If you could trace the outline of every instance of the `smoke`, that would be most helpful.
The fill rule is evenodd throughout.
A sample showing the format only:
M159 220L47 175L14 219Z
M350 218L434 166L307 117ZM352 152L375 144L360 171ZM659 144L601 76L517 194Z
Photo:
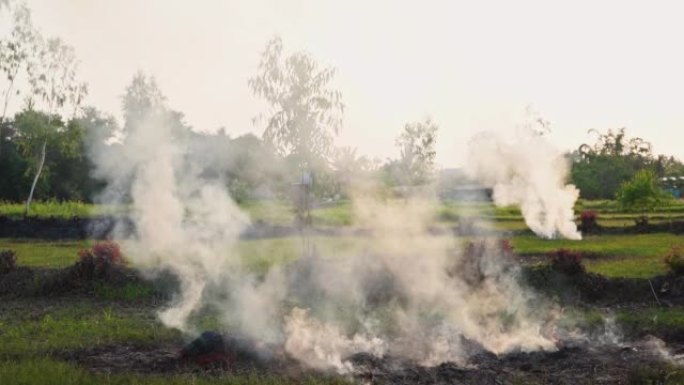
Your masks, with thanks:
M390 354L430 365L448 361L465 363L470 354L484 350L499 354L509 351L555 350L554 342L545 331L552 320L539 299L518 284L519 271L505 247L492 237L468 243L461 239L432 232L437 201L430 189L416 190L414 196L399 200L385 199L372 182L353 182L354 215L359 226L367 230L367 236L358 238L360 252L332 256L318 253L317 238L303 235L303 256L291 263L270 266L264 271L254 271L236 251L241 234L250 227L250 220L232 200L223 179L201 172L217 159L226 159L220 146L205 146L201 154L192 151L191 138L179 131L178 116L158 102L129 117L121 141L91 151L99 177L109 182L103 198L107 203L128 202L135 227L135 234L117 233L135 266L150 275L169 270L180 281L180 293L159 315L164 324L190 334L197 333L197 315L211 309L225 330L257 342L273 355L280 350L314 368L347 372L353 368L345 358L360 351L380 356Z
M502 135L492 132L481 133L471 139L468 150L468 174L479 182L493 189L493 199L497 206L519 205L527 226L536 234L545 238L560 237L577 240L582 238L574 222L573 206L579 195L579 191L574 185L566 184L568 173L568 162L560 151L553 147L542 134L526 129L516 130L512 138L506 138Z

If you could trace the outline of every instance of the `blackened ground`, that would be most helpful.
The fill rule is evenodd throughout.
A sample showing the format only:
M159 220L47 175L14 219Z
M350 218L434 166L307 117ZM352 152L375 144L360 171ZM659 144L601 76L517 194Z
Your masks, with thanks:
M376 384L465 384L484 385L521 383L522 384L619 384L640 383L644 376L651 383L666 383L664 379L675 380L677 372L673 370L673 358L665 357L660 348L660 342L656 340L647 340L629 345L606 345L594 347L585 344L567 345L554 352L512 353L498 357L492 354L483 353L472 357L467 364L461 366L451 363L445 363L432 367L408 364L392 358L379 359L366 354L357 354L348 359L356 368L355 377L364 382Z
M544 294L559 300L563 305L584 304L603 306L628 305L660 305L665 306L684 305L684 276L669 274L646 279L638 278L608 278L601 275L590 273L567 274L556 270L548 266L528 268L523 270L523 282L539 293Z
M124 216L101 216L64 218L54 217L16 217L0 216L0 238L67 239L106 239L110 237L116 232L118 237L126 237L135 233L135 224L131 218ZM622 234L663 233L684 234L684 220L670 221L631 226L609 227L596 226L589 234ZM464 236L504 235L509 236L524 234L532 234L531 230L523 230L503 232L476 226L476 223L462 218L457 224L450 227L442 226L429 227L428 231L434 235L448 235L453 234ZM294 225L274 225L261 221L257 221L241 234L241 238L246 239L273 238L300 235L301 229ZM311 235L334 236L370 236L372 232L368 229L354 227L314 227L307 230Z
M666 346L658 339L647 339L624 345L611 344L592 346L585 343L568 344L553 352L512 353L500 356L484 352L475 355L464 365L449 363L428 367L391 357L378 358L366 353L357 353L346 360L353 367L352 376L357 382L373 384L462 384L485 385L518 383L523 384L598 384L681 383L684 379L680 372L674 369L681 357L676 354L678 347ZM263 361L253 356L239 356L226 367L201 368L192 364L185 363L178 358L179 347L169 345L161 346L120 344L99 346L64 353L59 357L95 372L112 373L169 374L198 373L220 376L230 374L255 374L278 376L297 379L316 374L284 356Z
M181 345L146 345L124 344L108 344L76 350L59 354L60 358L76 364L94 372L112 373L168 374L199 373L221 375L231 374L236 375L253 374L272 375L296 378L301 377L307 372L299 363L284 356L265 358L252 354L231 355L228 365L212 365L200 367L192 362L180 358Z
M182 371L182 367L177 359L177 353L176 348L169 346L159 346L129 345L124 344L120 345L102 345L68 352L61 355L64 360L76 363L93 371L104 372L169 373Z

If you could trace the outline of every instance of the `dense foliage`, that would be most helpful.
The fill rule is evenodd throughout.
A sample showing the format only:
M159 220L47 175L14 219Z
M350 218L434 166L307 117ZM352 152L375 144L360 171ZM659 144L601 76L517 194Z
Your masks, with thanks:
M437 182L438 189L446 191L458 183L436 173L435 165L437 124L429 119L404 125L396 141L398 156L381 162L357 155L354 147L335 148L334 137L342 127L344 106L340 92L332 87L335 69L320 66L309 54L302 52L286 54L281 39L275 38L267 44L256 73L247 83L254 94L268 103L270 109L254 121L263 123L260 135L248 134L233 138L223 129L213 133L193 129L184 122L183 113L169 110L172 135L183 137L188 156L198 160L203 175L225 184L234 198L240 202L256 199L291 199L293 187L305 170L314 175L311 191L319 200L348 196L359 178L373 178L383 182L387 192L410 191L404 188ZM123 125L119 125L113 116L81 104L88 87L77 79L78 61L74 50L58 38L45 38L33 23L30 10L21 2L4 4L12 16L7 36L0 37L0 185L0 201L24 202L30 199L91 202L101 193L104 184L92 160L105 153L114 160L132 124L138 124L147 109L164 104L165 97L153 79L142 74L136 74L122 96ZM623 185L619 198L628 206L658 203L651 198L641 201L632 199L633 192L643 195L643 187L653 190L660 189L657 178L684 175L684 164L673 157L653 155L650 143L640 138L629 138L624 128L603 133L592 130L598 136L593 144L584 144L568 156L572 161L571 177L584 199L614 199ZM655 178L648 184L625 184L642 170L651 170ZM548 122L536 119L542 133L548 131Z
M675 176L684 176L684 164L675 158L662 155L654 156L650 143L641 138L628 138L625 127L601 133L594 130L589 131L598 135L595 144L583 144L570 155L573 161L571 175L572 181L580 190L582 199L614 199L621 185L634 177L641 170L651 170L656 177Z
M647 169L638 171L629 181L623 183L618 190L616 194L616 198L622 210L629 211L638 211L642 212L651 211L667 202L669 196L659 187L657 178L654 172Z

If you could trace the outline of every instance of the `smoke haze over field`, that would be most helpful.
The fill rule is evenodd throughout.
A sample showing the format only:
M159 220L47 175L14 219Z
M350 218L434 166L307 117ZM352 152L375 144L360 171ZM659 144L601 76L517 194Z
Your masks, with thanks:
M353 1L335 2L308 0L204 1L199 5L184 1L29 0L36 23L48 36L57 35L74 46L81 61L81 77L90 83L90 94L86 102L106 111L118 113L120 92L133 74L140 69L157 77L172 106L186 113L189 123L199 130L214 130L223 125L234 136L255 129L249 120L264 107L251 94L246 83L255 70L263 45L276 34L282 37L287 51L307 50L323 65L337 67L337 81L347 104L340 144L358 146L360 154L383 158L397 154L392 142L404 124L429 114L442 128L437 146L437 163L450 168L464 162L468 138L478 131L508 127L518 121L516 115L530 104L552 123L549 140L562 150L570 150L591 139L586 130L626 126L632 135L644 137L653 143L655 152L684 157L679 141L684 124L680 90L684 89L684 56L677 49L684 26L679 20L684 4L676 2L577 1L563 4L538 0L465 2L443 1ZM21 97L12 101L14 109L20 106Z
M265 271L255 271L236 253L236 243L249 221L232 200L221 181L203 175L204 162L221 158L204 153L197 157L189 150L188 136L176 134L173 128L177 123L161 99L145 105L128 116L121 145L92 153L98 176L108 181L109 189L103 196L108 203L129 196L136 229L134 236L124 235L127 255L147 274L169 271L180 279L179 295L158 315L164 324L192 335L198 331L193 317L202 310L211 309L227 332L242 335L265 346L263 354L273 354L281 347L291 356L312 367L346 372L351 369L345 358L354 353L389 354L433 365L446 361L465 362L475 346L498 354L516 350L555 350L548 328L552 319L539 299L518 284L518 269L510 263L508 251L492 238L466 245L451 237L435 235L430 230L437 201L428 189L416 191L414 196L399 200L378 199L373 183L354 182L354 213L359 226L369 231L369 235L360 239L362 252L331 256L317 253L315 238L303 238L309 245L302 256L292 263L269 265Z

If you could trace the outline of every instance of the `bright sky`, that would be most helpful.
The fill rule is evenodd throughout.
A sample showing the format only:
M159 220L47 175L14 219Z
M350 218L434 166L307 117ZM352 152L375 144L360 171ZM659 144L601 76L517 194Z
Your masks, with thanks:
M286 51L308 50L320 63L338 68L336 86L342 91L347 109L340 144L357 146L359 153L382 158L396 155L394 140L405 122L431 117L439 124L438 163L447 168L462 163L468 138L481 129L506 129L520 122L528 105L552 124L551 140L562 149L570 149L589 139L588 128L628 127L628 134L641 136L655 144L655 151L684 158L684 22L684 2L674 1L436 1L212 0L194 1L144 0L29 0L36 24L46 36L57 35L73 46L82 62L80 74L91 85L87 103L118 115L122 91L138 69L155 76L172 107L185 113L188 122L197 129L210 130L223 126L233 135L262 130L252 127L251 118L265 107L249 91L246 80L255 73L259 56L267 41L277 34L282 37Z

